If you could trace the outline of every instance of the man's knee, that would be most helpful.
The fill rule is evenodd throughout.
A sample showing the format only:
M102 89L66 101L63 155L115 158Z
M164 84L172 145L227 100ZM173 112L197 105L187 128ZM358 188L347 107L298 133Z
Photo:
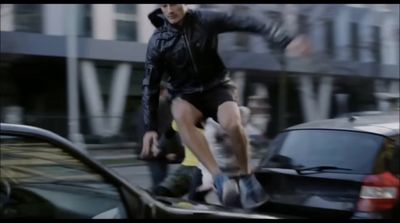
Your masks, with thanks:
M230 118L220 123L222 128L227 132L236 132L240 130L241 127L242 129L241 123L239 119L231 118Z
M183 100L178 98L179 99L174 100L172 106L172 114L175 121L177 122L178 126L187 125L194 125L201 115L201 113L194 108L191 104Z

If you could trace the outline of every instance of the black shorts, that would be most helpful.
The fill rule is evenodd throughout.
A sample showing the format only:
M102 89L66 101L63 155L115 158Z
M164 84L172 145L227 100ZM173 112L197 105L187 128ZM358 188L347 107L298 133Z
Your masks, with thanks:
M177 96L187 101L199 110L203 115L203 120L205 120L209 117L213 118L214 120L218 122L217 113L219 105L223 104L223 103L228 101L232 101L236 102L234 97L236 89L233 85L221 85L208 90L203 92L198 92L190 94L185 94Z

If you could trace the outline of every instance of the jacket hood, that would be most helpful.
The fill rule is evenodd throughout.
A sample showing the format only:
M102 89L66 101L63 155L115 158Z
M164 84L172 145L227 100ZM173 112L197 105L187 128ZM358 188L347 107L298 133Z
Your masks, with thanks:
M165 25L167 25L172 28L172 30L176 29L180 29L175 26L170 24L165 17L162 12L161 8L157 8L159 9L156 9L150 13L149 13L148 17L152 24L157 28L159 28ZM190 13L191 14L194 12L190 9L187 10L185 17L186 18L190 17Z
M152 24L157 28L161 27L162 26L167 22L162 12L161 8L157 8L159 9L156 9L150 13L149 13L148 17Z

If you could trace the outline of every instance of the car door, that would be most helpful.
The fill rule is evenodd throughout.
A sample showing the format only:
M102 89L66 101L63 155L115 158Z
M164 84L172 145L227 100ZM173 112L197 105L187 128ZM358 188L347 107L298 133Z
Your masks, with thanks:
M0 209L2 218L92 218L96 219L119 218L128 218L128 207L121 193L121 186L110 178L84 162L66 146L48 141L45 137L31 136L25 133L21 135L16 132L12 134L5 134L2 130L0 155L1 159L1 204Z

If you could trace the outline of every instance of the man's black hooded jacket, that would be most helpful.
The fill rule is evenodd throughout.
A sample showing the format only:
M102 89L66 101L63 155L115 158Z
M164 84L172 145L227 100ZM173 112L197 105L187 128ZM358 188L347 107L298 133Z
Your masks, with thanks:
M262 22L251 17L247 16L239 16L222 12L207 10L188 10L184 18L183 26L176 26L169 23L162 13L161 9L157 9L148 15L151 22L156 28L148 43L145 67L145 76L142 83L142 102L145 127L146 131L157 130L157 113L160 82L164 73L167 75L168 89L173 98L178 95L204 91L222 84L227 84L230 80L227 70L218 54L218 34L226 32L241 31L261 34L268 42L270 47L284 49L292 39L292 36L282 30L279 25L271 21Z

